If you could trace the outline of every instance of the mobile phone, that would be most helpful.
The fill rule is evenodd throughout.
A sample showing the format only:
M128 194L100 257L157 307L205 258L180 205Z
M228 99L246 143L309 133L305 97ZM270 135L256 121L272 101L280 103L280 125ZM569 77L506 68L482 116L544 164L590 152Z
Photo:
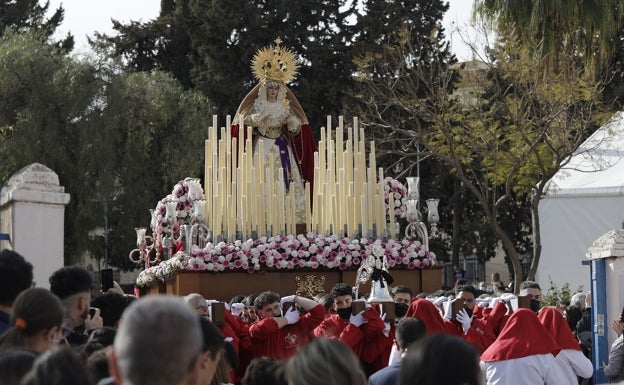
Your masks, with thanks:
M624 322L624 307L620 316L620 322Z
M527 296L518 296L517 299L518 304L518 308L526 308L530 309L531 308L530 301L531 301L531 297Z
M211 320L215 325L219 326L223 326L226 322L225 317L225 303L221 302L214 302L210 304L210 308Z
M352 315L354 315L354 316L358 314L362 311L366 309L366 302L363 300L354 300L352 303Z
M292 308L295 310L296 310L295 304L296 303L289 301L282 303L282 314L286 314L286 312Z
M461 299L457 299L451 303L452 309L452 314L451 319L455 320L457 315L458 315L461 310L464 309L464 301Z
M89 317L92 318L94 317L96 310L96 308L94 307L90 307L88 311Z
M113 284L113 272L112 268L106 268L101 270L101 289L104 293L105 292L114 287Z

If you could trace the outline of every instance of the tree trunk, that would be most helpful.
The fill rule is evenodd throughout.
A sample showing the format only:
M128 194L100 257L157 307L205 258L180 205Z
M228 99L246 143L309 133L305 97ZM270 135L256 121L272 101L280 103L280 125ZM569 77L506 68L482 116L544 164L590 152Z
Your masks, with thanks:
M531 204L532 223L533 241L533 255L528 275L528 280L535 280L535 276L538 266L540 259L542 246L541 245L540 222L538 207L541 194L534 194Z
M461 181L456 179L454 183L454 190L455 190L453 202L453 211L452 240L453 238L452 247L452 265L459 265L459 260L460 242L458 241L460 238L460 227L462 204Z
M490 216L490 225L494 232L499 238L512 263L513 267L514 275L514 293L518 294L519 286L522 281L522 268L517 250L514 245L512 241L504 230L500 227L499 223L495 220L495 215Z

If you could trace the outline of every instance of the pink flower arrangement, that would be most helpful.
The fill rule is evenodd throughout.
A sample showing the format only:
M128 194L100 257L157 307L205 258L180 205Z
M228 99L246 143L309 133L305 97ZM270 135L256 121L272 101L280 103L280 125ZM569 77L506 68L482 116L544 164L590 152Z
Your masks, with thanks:
M208 243L204 248L194 247L188 255L181 251L176 253L173 257L147 269L140 273L136 283L141 287L150 286L158 280L164 281L174 276L178 270L219 272L229 270L245 271L252 273L264 270L277 269L284 270L309 268L314 269L320 268L345 270L351 268L355 269L370 255L384 257L390 267L401 267L405 269L422 269L436 264L436 256L417 240L374 240L365 238L353 239L336 235L328 236L321 234L308 233L307 235L293 235L269 237L243 241L238 240L233 243L220 242L216 244Z
M386 177L384 180L384 195L386 212L389 208L389 198L391 193L393 195L393 199L395 215L398 218L405 218L407 210L405 199L406 200L408 190L404 185L397 180L391 177Z

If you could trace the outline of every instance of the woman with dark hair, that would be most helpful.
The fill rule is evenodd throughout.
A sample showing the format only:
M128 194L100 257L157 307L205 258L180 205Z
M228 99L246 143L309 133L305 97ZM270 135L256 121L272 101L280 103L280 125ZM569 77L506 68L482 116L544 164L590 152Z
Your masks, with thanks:
M0 337L0 350L16 347L28 349L38 353L44 352L60 341L62 337L61 329L64 311L60 300L48 290L41 288L30 288L20 293L14 302L10 328Z
M430 335L410 346L402 360L398 380L398 385L435 385L439 384L452 385L481 385L481 371L479 365L479 355L475 347L462 339L450 334L438 334Z
M4 349L0 354L0 383L3 385L19 385L23 377L31 369L36 358L37 354L33 351L19 348Z
M245 374L241 381L241 385L286 385L287 383L284 378L283 367L283 363L279 359L270 357L255 357L250 363L245 372Z
M81 385L91 385L92 381L83 362L78 357L69 347L60 347L49 350L37 358L32 368L22 381L22 385L64 385L68 384Z

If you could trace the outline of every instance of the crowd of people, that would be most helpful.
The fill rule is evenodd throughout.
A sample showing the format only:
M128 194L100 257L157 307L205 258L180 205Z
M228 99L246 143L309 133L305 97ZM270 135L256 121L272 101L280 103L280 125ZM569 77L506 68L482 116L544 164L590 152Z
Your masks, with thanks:
M418 385L587 384L595 370L585 351L588 299L583 295L574 296L569 308L542 307L540 285L530 281L522 282L518 297L501 289L501 295L484 294L471 285L461 285L450 291L414 294L408 286L395 285L390 292L395 302L377 304L354 298L352 287L340 282L329 291L310 298L286 293L282 295L271 291L237 296L226 302L206 299L198 292L182 297L152 295L139 299L124 293L118 285L106 292L93 295L93 279L87 270L76 266L63 267L50 276L50 291L32 285L32 265L16 252L5 250L0 253L0 384L89 384L156 385L160 384L325 385ZM618 335L603 371L612 383L623 378L622 318L611 324Z

